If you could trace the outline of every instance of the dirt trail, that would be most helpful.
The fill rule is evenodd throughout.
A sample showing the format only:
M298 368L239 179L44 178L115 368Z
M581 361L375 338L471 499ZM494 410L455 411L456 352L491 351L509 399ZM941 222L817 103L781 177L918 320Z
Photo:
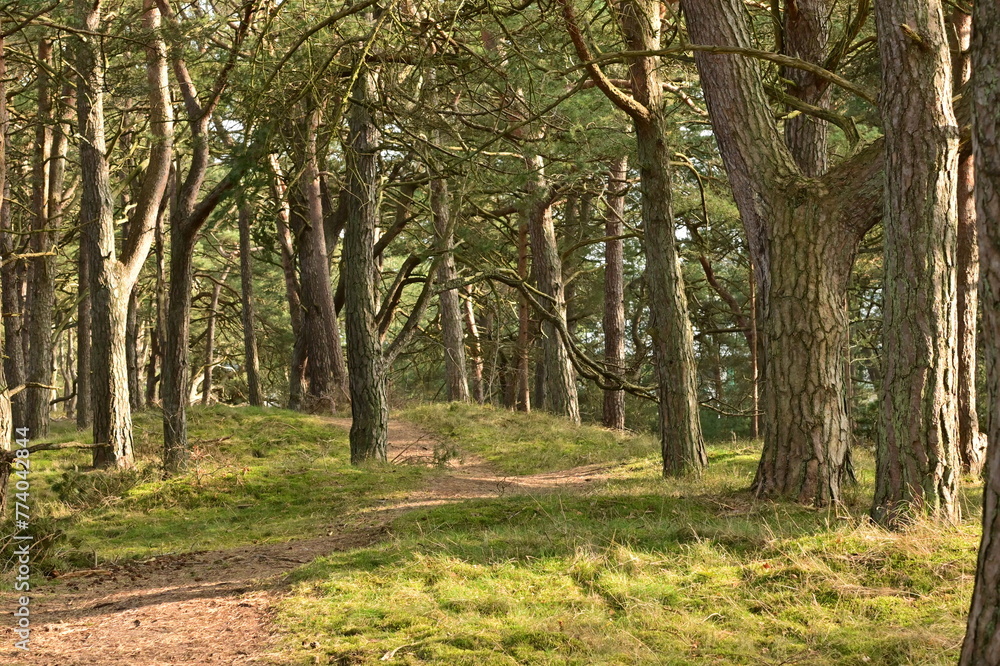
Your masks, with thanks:
M475 498L582 488L605 477L609 467L594 465L553 473L516 477L502 476L480 458L464 456L448 461L448 473L434 479L433 486L411 493L400 501L362 514L355 527L323 537L232 549L170 555L95 571L64 575L56 584L38 590L32 598L31 652L27 653L11 648L15 640L9 616L0 629L0 664L35 666L164 666L199 664L275 664L276 637L271 619L273 606L285 591L284 574L324 554L368 545L388 536L388 522L401 511ZM434 464L437 443L429 434L408 423L392 421L389 432L389 459L404 464ZM350 428L350 419L328 419L335 427Z

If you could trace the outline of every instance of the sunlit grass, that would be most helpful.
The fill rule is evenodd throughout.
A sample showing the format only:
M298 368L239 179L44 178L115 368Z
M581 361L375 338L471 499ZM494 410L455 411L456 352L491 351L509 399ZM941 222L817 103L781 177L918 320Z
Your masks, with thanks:
M709 447L711 466L700 478L662 479L655 440L647 436L625 436L543 415L524 415L477 407L434 405L412 409L404 415L466 452L487 459L504 474L546 472L588 464L604 464L606 478L578 490L466 500L399 514L386 541L317 559L289 575L292 590L279 607L278 622L283 634L275 659L284 664L393 664L950 664L956 661L968 606L978 541L978 487L963 493L964 523L955 527L923 521L902 532L890 533L871 525L865 516L872 493L873 460L867 451L854 451L858 485L846 488L844 505L820 510L788 503L757 501L747 491L760 453L757 444L743 440ZM66 537L46 558L47 567L89 566L115 560L306 537L360 526L372 507L389 505L417 489L434 487L447 469L404 465L351 468L346 433L320 418L276 410L217 407L191 410L190 434L196 451L190 473L162 481L156 465L161 447L159 413L137 415L136 440L142 467L129 477L88 471L89 451L50 451L35 457L37 500ZM53 440L86 440L70 424L56 424Z
M610 480L581 494L545 494L470 501L405 514L394 523L394 539L366 548L321 558L293 573L294 593L281 607L280 622L291 632L286 663L495 664L954 664L964 628L976 555L978 519L973 513L957 528L922 522L899 534L872 526L864 515L871 495L871 456L855 454L860 485L849 489L846 505L827 510L755 500L746 492L760 451L749 442L738 442L710 448L711 466L701 479L663 480L655 453L619 466ZM461 409L455 437L461 443L472 423L480 424L473 449L490 442L522 452L534 423L540 423L543 437L551 437L547 416L513 425L490 410ZM427 406L421 423L447 428L447 411ZM576 443L585 456L606 443ZM550 469L548 461L534 461L535 468ZM582 460L571 453L565 467Z
M591 425L574 425L564 419L541 412L523 413L459 403L423 405L403 411L402 416L466 451L483 457L502 471L512 474L526 474L559 470L582 465L619 461L638 456L647 456L659 448L653 438L645 435L625 434Z

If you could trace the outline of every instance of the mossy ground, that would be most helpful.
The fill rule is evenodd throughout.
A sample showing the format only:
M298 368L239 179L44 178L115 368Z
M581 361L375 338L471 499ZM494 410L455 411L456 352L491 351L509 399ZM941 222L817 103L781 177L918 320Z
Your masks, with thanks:
M792 504L755 501L747 492L759 452L754 443L742 441L710 446L711 466L701 478L663 480L654 439L619 435L541 415L520 415L478 407L437 405L414 408L403 415L463 451L484 457L506 474L530 474L594 463L616 465L608 478L578 490L466 500L402 513L393 521L391 537L365 548L331 554L302 566L291 575L292 592L281 601L277 618L282 633L279 664L943 664L956 662L971 590L979 528L975 486L966 493L964 523L955 527L922 522L898 534L872 527L864 516L872 491L872 459L857 451L858 485L850 489L844 506L820 511ZM60 451L36 455L33 490L51 522L67 535L47 558L58 567L304 537L353 526L365 511L435 483L448 469L402 465L351 468L345 432L318 418L281 411L216 407L191 410L190 434L196 445L194 471L170 481L160 480L153 464L159 453L159 417L154 411L137 417L136 441L144 469L129 477L83 472L90 452ZM63 441L81 438L70 425L59 425L52 436Z
M467 501L406 514L394 523L394 539L368 548L321 558L294 573L294 594L282 606L280 620L294 637L288 644L300 652L287 663L506 664L954 664L964 628L978 541L976 506L967 502L967 521L956 527L922 523L900 533L889 533L870 525L864 515L872 488L872 459L863 452L856 454L860 484L850 490L846 506L820 511L796 505L756 501L746 492L760 451L748 441L710 447L711 466L701 479L663 480L649 439L621 437L596 428L563 426L557 419L464 407L425 406L408 411L405 416L514 472L528 473L593 462L623 461L611 480L582 494L550 494Z

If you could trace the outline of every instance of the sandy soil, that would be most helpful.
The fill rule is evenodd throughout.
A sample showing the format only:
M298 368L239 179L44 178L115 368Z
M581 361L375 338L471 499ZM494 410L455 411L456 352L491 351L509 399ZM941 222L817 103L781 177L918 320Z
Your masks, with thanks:
M289 571L324 554L363 546L387 537L389 523L400 511L475 498L584 488L606 476L611 467L594 465L553 473L516 477L500 475L483 460L461 454L447 462L448 473L402 500L365 513L348 528L332 528L328 536L276 544L255 545L235 549L170 555L103 569L67 573L32 597L31 651L27 654L12 647L16 639L10 624L11 594L4 594L6 620L0 628L0 664L42 666L165 666L197 664L276 664L277 637L272 618L274 605L287 590L284 577ZM391 423L389 459L399 464L434 464L437 442L427 433L405 422ZM350 419L328 419L334 427L350 428Z

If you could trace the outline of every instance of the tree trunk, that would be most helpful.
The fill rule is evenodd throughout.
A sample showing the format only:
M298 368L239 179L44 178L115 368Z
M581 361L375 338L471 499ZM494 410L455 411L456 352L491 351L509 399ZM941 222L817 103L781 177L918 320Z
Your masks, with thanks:
M0 32L0 192L7 193L9 189L7 178L7 162L6 155L9 125L6 90L7 74L4 39ZM9 392L4 390L0 392L0 451L11 451L13 425ZM0 516L4 515L6 507L6 494L10 472L10 465L0 467ZM6 195L0 207L0 218L7 219L10 215L10 205ZM8 386L4 376L4 365L0 362L0 386ZM3 353L4 340L0 337L0 357ZM5 277L0 270L0 282ZM0 292L2 292L2 283L0 283ZM0 225L5 229L7 225Z
M830 13L829 0L785 0L784 52L810 63L823 65L826 60ZM784 126L785 141L796 163L804 175L814 177L825 174L828 164L827 144L828 128L826 122L811 115L801 113L785 119ZM782 77L790 83L787 93L813 106L827 108L829 100L829 84L827 80L799 68L785 67L782 71Z
M764 448L753 487L759 497L785 496L820 505L841 500L840 485L847 471L848 439L842 352L847 338L846 291L853 257L863 235L880 218L882 193L878 178L882 154L878 141L818 177L807 177L799 162L819 172L820 150L800 148L794 154L777 128L764 90L759 64L748 57L697 52L695 58L715 133L745 229L753 267L761 335L757 364L762 377L762 425ZM738 0L682 0L692 43L750 47L750 33L746 10Z
M807 193L800 207L771 211L771 262L769 274L771 288L764 315L765 354L770 381L765 384L763 399L765 445L753 487L760 496L786 496L820 505L841 501L840 487L846 476L850 433L844 391L845 384L843 354L848 339L847 290L857 244L845 243L837 208Z
M659 425L664 475L675 476L700 471L707 463L707 456L701 432L693 336L684 289L684 283L675 243L675 232L670 200L669 150L665 142L667 127L657 99L651 99L649 106L653 116L649 122L635 122L638 147L638 166L640 173L647 281L650 294L650 327L657 373L659 405Z
M445 374L446 396L448 401L469 402L469 393L466 366L464 337L462 330L462 319L458 289L443 290L439 295L439 316L445 360ZM438 282L446 283L456 277L455 264L452 249L454 245L453 233L449 215L449 206L447 180L441 178L433 178L430 184L431 209L434 222L436 242L445 252L445 257L438 269Z
M141 410L144 406L144 393L141 380L140 342L143 334L139 313L139 292L138 288L133 288L129 296L128 303L126 329L126 359L128 374L130 404L133 411Z
M760 436L760 365L759 361L760 353L760 338L757 323L758 319L757 310L756 281L754 275L754 269L751 264L749 275L749 287L750 295L748 308L750 321L749 349L751 382L751 397L752 409L750 437L757 440Z
M918 512L929 512L950 520L958 520L957 484L959 472L957 394L957 331L956 290L957 182L958 132L951 102L951 67L941 0L883 0L875 6L882 71L881 111L885 133L885 261L883 338L882 429L877 450L876 491L871 516L880 523L896 526Z
M352 422L349 438L352 464L358 464L368 460L387 461L388 404L385 368L380 338L376 323L375 278L377 268L374 252L375 237L378 220L378 180L377 149L379 133L368 109L373 90L373 74L363 69L355 83L349 117L349 135L347 149L347 187L352 199L345 230L341 277L345 282L345 314Z
M215 342L219 303L223 284L227 278L230 270L228 265L219 280L213 284L212 296L210 302L205 338L206 342L205 361L203 375L201 404L206 406L210 404L213 385L213 378L215 362Z
M251 406L258 407L263 406L260 384L259 360L255 324L255 307L253 289L253 276L251 260L251 229L252 211L248 203L242 202L239 207L238 215L240 248L239 252L241 285L241 315L244 344L244 365L248 388L248 401Z
M0 267L0 301L3 313L4 359L5 375L10 386L16 387L24 384L26 380L24 355L22 343L22 335L24 304L22 298L22 289L24 277L23 260L5 261ZM0 256L10 257L21 249L15 244L17 237L13 232L13 225L10 192L10 181L5 179L2 209L0 217ZM25 424L25 393L22 391L10 399L12 422L18 426Z
M621 157L613 162L609 172L607 193L607 208L605 224L605 235L608 239L605 243L604 304L603 324L605 365L609 371L623 376L625 372L625 346L624 333L625 321L624 298L624 241L616 236L624 234L624 211L627 188L627 157ZM608 389L604 391L602 423L605 427L621 430L625 429L625 395L623 390Z
M125 323L129 291L124 288L122 271L116 257L113 213L105 139L103 100L104 80L103 59L98 42L87 39L77 39L77 71L79 75L78 110L81 136L80 149L83 187L80 218L91 261L90 289L92 305L92 325L91 338L93 429L94 441L93 463L95 467L129 467L133 465L131 414L128 396L128 382L125 358ZM101 21L100 6L77 0L78 21L85 30L99 31Z
M289 409L297 410L301 408L305 379L305 342L302 332L302 309L298 277L296 273L294 244L290 230L291 220L291 211L286 195L287 189L282 179L276 156L272 155L270 159L272 174L270 180L272 198L277 210L275 218L278 242L280 247L281 264L289 310L290 321L294 342L289 368Z
M92 270L92 263L90 257L90 244L87 238L88 231L82 228L78 252L78 283L79 301L77 307L77 341L76 366L77 390L76 423L78 429L86 429L92 425L92 385L91 358L92 322L92 302L90 284L90 277Z
M662 102L662 83L657 70L660 61L654 57L641 57L630 62L630 81L634 97L644 112L631 113L636 131L640 180L647 284L650 298L650 330L657 373L660 435L664 475L677 476L691 472L700 472L707 464L707 455L701 431L696 362L692 330L684 287L684 282L676 246L674 220L671 205L670 162L672 152L666 142L669 130ZM622 10L621 21L627 44L632 50L656 50L660 43L660 4L654 0L631 0Z
M974 192L974 159L971 148L960 153L957 177L957 206L958 226L956 266L957 280L958 354L958 448L963 473L980 476L985 456L986 437L979 429L976 390L977 363L976 359L979 274L979 254ZM949 33L952 56L953 88L957 95L969 78L970 73L968 52L971 38L971 16L957 7L952 13Z
M171 225L171 246L163 361L161 373L161 396L164 425L164 468L170 474L185 470L188 460L186 411L189 399L188 388L190 378L189 357L191 294L193 283L192 261L196 234L188 234L175 212Z
M235 166L202 198L201 193L211 161L211 138L209 134L209 123L214 107L227 83L227 69L214 81L213 94L204 107L179 49L175 48L173 66L187 113L192 145L190 165L171 210L171 226L170 279L167 297L167 319L161 383L164 441L164 469L167 476L186 469L190 453L187 435L186 411L191 397L189 390L190 373L189 360L191 299L193 254L200 230L221 200L239 181L242 166Z
M475 316L474 305L474 289L470 284L466 289L466 296L464 300L463 314L469 342L469 358L472 368L472 391L473 399L479 404L485 404L484 373L484 365L481 340Z
M27 291L25 306L27 350L26 377L29 382L40 385L26 389L24 425L28 427L32 437L43 437L47 434L49 421L51 390L43 387L52 383L53 351L53 322L55 299L55 257L50 255L53 249L48 208L49 202L50 170L52 163L53 131L52 94L50 73L53 63L51 41L42 38L38 46L39 75L38 80L38 102L32 183L33 227L29 247L34 256L29 260L30 287Z
M531 408L530 389L530 360L531 332L530 307L525 297L518 293L518 330L516 348L516 365L514 371L515 377L512 383L514 394L513 404L518 411L530 412ZM529 251L528 226L526 220L523 215L518 228L518 263L517 268L519 279L526 281L529 275L528 265Z
M540 292L546 296L541 299L548 313L566 322L566 308L561 260L556 239L548 186L544 173L543 157L535 155L526 157L526 165L532 175L527 188L530 200L528 215L528 227L532 256L532 272ZM547 319L541 323L542 345L542 364L544 371L544 409L569 418L574 423L580 423L579 404L574 370L566 347L552 322Z
M958 201L958 226L956 266L957 280L958 352L958 449L963 473L978 477L982 471L986 450L986 437L979 429L979 419L977 405L977 334L978 296L980 273L977 225L974 198L974 158L970 152L960 156L957 175Z
M165 255L163 223L169 201L174 199L173 194L176 190L176 174L172 169L167 188L156 218L154 233L154 245L156 272L155 285L155 310L156 322L150 336L150 352L146 372L146 404L152 405L156 401L157 393L157 386L160 382L163 363L163 340L166 329L166 312Z
M986 482L983 497L983 529L967 630L961 654L960 666L975 666L1000 663L1000 562L1000 224L1000 143L1000 119L995 111L1000 107L1000 51L995 47L1000 41L1000 5L994 2L976 2L973 9L972 66L974 72L972 98L976 182L975 193L981 263L982 328L985 345L987 374L988 452L986 463Z
M295 229L297 240L300 273L299 286L303 316L302 333L305 337L307 363L305 369L308 388L307 398L302 406L309 411L332 413L344 395L337 375L343 376L343 372L335 372L338 364L342 364L339 329L333 303L333 292L330 279L330 263L328 255L317 153L317 136L320 112L313 108L308 114L302 146L298 201L302 204L302 215L296 217L300 223Z

